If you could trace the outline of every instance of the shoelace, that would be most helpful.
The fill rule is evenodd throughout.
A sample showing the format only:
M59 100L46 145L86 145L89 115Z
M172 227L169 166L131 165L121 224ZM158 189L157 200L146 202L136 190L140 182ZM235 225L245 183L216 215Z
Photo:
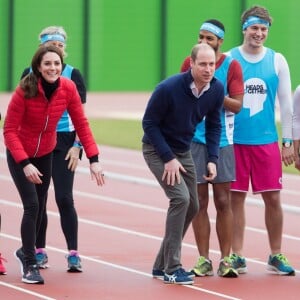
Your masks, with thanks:
M288 259L282 254L279 254L275 256L276 258L282 262L287 265L289 265Z

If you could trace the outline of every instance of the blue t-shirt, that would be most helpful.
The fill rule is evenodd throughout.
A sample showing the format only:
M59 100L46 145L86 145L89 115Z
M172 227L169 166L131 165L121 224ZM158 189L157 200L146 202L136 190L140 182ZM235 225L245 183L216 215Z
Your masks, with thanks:
M277 141L278 137L276 128L275 113L275 102L279 79L275 69L274 63L275 53L272 49L267 48L263 59L258 62L254 63L245 60L241 54L239 48L237 47L230 51L231 56L239 61L243 70L244 84L244 91L243 106L241 110L235 117L234 142L236 144L254 145L269 144Z

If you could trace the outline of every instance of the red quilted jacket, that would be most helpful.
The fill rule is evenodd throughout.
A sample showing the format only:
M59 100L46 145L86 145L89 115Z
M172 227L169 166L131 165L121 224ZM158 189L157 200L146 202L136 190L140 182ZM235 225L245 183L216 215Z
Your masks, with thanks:
M56 126L64 111L67 109L70 115L78 135L88 158L99 154L98 148L88 124L88 122L83 110L79 95L75 85L71 80L64 77L60 77L58 87L52 95L49 102L46 98L40 82L38 84L38 94L35 98L24 99L24 91L18 86L12 97L8 107L3 130L5 144L17 163L29 158L42 156L52 152L56 144Z

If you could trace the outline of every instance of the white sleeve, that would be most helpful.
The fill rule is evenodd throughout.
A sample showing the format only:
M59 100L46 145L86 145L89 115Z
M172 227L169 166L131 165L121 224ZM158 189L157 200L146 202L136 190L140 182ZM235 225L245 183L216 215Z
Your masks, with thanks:
M296 89L293 96L293 139L296 140L300 140L300 84Z
M290 74L288 63L283 55L279 53L275 53L275 67L278 73L279 83L277 91L277 95L279 103L280 109L280 117L282 129L282 137L290 139L292 138L292 123L293 113L292 94Z

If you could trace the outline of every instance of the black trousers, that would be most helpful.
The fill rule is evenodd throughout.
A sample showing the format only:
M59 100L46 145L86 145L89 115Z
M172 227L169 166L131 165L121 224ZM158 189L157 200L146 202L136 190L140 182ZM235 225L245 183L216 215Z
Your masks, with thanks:
M34 184L28 181L24 173L23 168L20 164L16 163L8 149L7 152L7 161L9 170L16 187L19 193L23 206L23 215L21 223L21 232L22 246L24 253L26 266L36 264L35 253L36 236L38 235L40 229L42 217L42 212L44 211L46 204L48 190L52 172L52 153L46 155L38 158L30 158L30 162L43 174L42 178L42 184Z

